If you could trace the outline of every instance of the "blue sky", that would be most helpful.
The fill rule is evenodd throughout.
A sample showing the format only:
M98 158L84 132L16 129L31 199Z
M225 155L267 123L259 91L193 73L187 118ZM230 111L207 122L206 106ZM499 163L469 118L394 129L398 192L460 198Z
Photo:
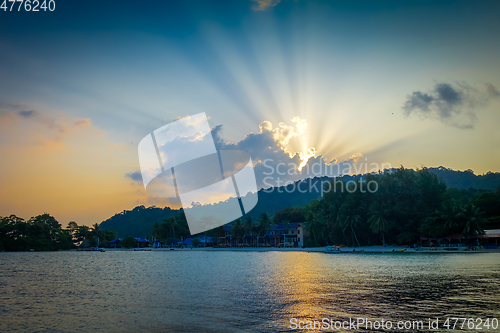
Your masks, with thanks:
M139 171L136 146L145 135L179 117L205 112L212 127L220 125L217 134L225 143L254 150L253 160L273 156L279 161L301 162L300 154L329 163L362 157L364 161L410 167L443 165L455 169L472 169L477 173L500 170L500 139L497 128L500 118L498 95L500 84L499 1L338 1L286 0L259 4L253 0L156 2L150 1L57 1L55 12L0 12L0 123L5 129L0 138L2 156L12 161L0 171L6 185L12 179L29 184L41 184L39 176L25 177L19 171L28 158L23 149L40 156L44 175L62 172L56 170L66 164L74 170L66 179L99 179L98 184L84 191L90 196L109 195L109 186L128 195L105 208L95 208L95 199L84 198L97 215L75 214L88 221L141 202L151 203L155 201L137 192L140 187L123 175ZM14 197L0 208L0 215L16 211L30 213L23 198ZM459 96L455 104L441 95L439 87L448 87ZM431 102L410 108L404 106L416 96L423 96ZM273 133L262 129L262 123L272 125ZM267 149L270 139L278 148ZM72 155L77 146L81 152L78 157ZM1 198L9 198L7 186ZM70 211L60 215L70 219ZM310 156L310 148L314 148L315 156ZM35 133L34 138L20 140ZM44 205L61 198L55 197Z

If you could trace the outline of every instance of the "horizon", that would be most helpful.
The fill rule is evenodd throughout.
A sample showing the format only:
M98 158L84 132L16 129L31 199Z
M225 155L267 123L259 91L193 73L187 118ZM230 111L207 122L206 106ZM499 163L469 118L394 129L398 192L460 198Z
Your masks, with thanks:
M275 188L273 189L289 186L299 182L323 178L334 179L339 179L344 181L344 177L354 178L359 176L363 176L369 174L378 174L378 172L374 172L351 174L345 174L331 177L326 175L311 175L307 178L300 179L288 182L288 183L274 186L266 188L264 187L258 189L258 192L264 191L264 192L269 193L269 188ZM174 211L182 212L185 208L180 205L164 205L158 206L154 204L145 205L143 204L138 204L134 206L127 208L115 213L99 222L96 221L89 224L81 223L81 225L92 226L96 223L100 224L101 223L109 220L114 217L123 213L133 211L136 207L153 208L168 208ZM435 167L426 167L424 166L418 169L404 168L406 170L418 171L423 169L436 170L447 170L447 171L463 173L468 172L472 173L475 177L479 177L494 174L500 174L500 172L489 172L482 174L475 174L473 170L469 169L463 170L454 170L443 166ZM21 218L27 221L32 217L44 214L48 214L55 217L57 219L54 215L44 211L29 217L21 216L17 215L17 217ZM398 167L393 167L388 169L380 170L381 173L398 170L400 168L405 166ZM478 188L468 188L482 192L491 192L494 190L490 190ZM457 188L457 187L448 185L446 181L441 177L438 176L438 179L444 181L448 189L449 188ZM63 228L65 224L76 221L72 220L68 221L60 222ZM221 202L213 202L209 204L216 205ZM16 214L3 215L5 217ZM292 192L296 192L295 186ZM287 193L291 193L289 190Z
M272 165L294 163L300 171L315 163L323 165L371 163L416 169L425 166L442 166L455 170L472 170L477 175L500 172L500 139L497 128L500 121L500 44L496 42L500 24L496 18L500 3L494 1L416 2L385 1L370 5L325 1L224 1L157 4L138 8L133 1L122 1L118 7L93 0L82 6L73 2L58 3L55 11L32 15L23 11L1 12L0 31L0 118L0 216L15 214L26 218L47 212L65 225L71 220L87 226L102 221L116 213L139 205L180 207L179 203L149 195L143 188L137 152L139 141L153 130L185 116L205 112L217 149L240 149L252 155L259 190L264 187L265 159L272 159ZM294 181L307 178L312 175L303 171L285 177L284 181Z

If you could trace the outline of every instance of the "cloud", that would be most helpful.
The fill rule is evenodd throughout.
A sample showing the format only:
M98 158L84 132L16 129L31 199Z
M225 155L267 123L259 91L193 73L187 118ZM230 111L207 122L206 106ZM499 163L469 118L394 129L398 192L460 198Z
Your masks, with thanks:
M333 177L348 173L364 173L370 170L353 168L363 155L359 153L354 154L346 160L342 161L335 159L328 160L312 147L308 148L306 152L293 152L286 146L292 138L299 137L304 134L307 127L307 121L295 116L292 120L293 125L288 125L282 122L276 127L269 121L263 121L259 126L259 132L247 134L243 139L237 142L226 142L222 136L223 125L217 125L210 129L217 150L239 150L247 152L251 157L253 162L258 188L264 188L283 185L287 183L308 178L326 176ZM127 173L125 176L135 182L140 182L140 171ZM209 174L207 170L206 174L207 178Z
M89 119L75 118L49 111L38 110L32 106L2 103L0 107L0 180L0 215L14 214L25 217L34 216L42 212L47 211L54 215L63 225L71 220L90 225L126 208L133 206L138 197L135 193L136 188L130 186L131 182L124 179L123 175L132 168L136 169L138 165L136 152L136 148L115 142L109 139L104 131L93 126Z
M417 90L408 96L403 106L403 111L406 116L416 115L423 119L427 118L436 119L444 124L463 129L472 129L477 119L476 113L477 109L484 107L488 104L491 99L500 96L498 90L490 83L486 83L486 92L478 90L463 82L454 85L446 83L437 83L431 91L426 93Z
M61 142L77 129L85 127L88 128L92 127L90 120L88 119L51 116L37 110L27 108L25 105L21 104L0 103L0 128L2 132L0 136L0 143L7 142L11 145L33 145L48 144L56 142ZM22 131L18 130L22 127Z
M29 111L19 111L18 113L20 116L28 118L33 116L35 113L34 109Z
M140 171L138 171L134 172L126 173L125 177L126 177L134 181L135 182L142 182L142 176Z
M485 86L486 86L488 95L494 98L500 96L500 92L490 83L486 83Z
M257 11L263 11L269 8L274 7L279 4L281 0L251 0L256 3L252 6L252 10Z
M364 155L357 153L341 163L335 159L328 160L312 147L306 152L292 152L286 146L290 139L304 134L307 124L306 120L296 117L291 120L296 125L287 125L281 122L275 129L270 121L263 121L259 126L260 132L247 134L240 142L225 142L222 136L222 125L215 126L212 131L217 150L242 150L250 154L254 165L257 183L259 188L282 185L286 183L311 177L324 176L335 176L353 172L352 166Z

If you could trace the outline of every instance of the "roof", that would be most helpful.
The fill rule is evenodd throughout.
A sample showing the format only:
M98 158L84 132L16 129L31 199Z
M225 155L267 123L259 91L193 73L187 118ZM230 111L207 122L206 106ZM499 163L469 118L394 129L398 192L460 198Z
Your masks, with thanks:
M459 239L464 238L461 233L457 233L453 234L449 234L441 237L431 237L427 235L422 235L421 234L420 239L425 240L448 239ZM484 230L485 234L477 236L475 237L481 238L500 238L500 229L493 229L491 230Z
M231 225L224 225L220 227L222 228L226 231L231 231L232 227Z
M200 242L201 243L210 243L212 240L212 238L207 236L208 237L196 237ZM183 244L190 244L192 243L192 239L195 239L193 238L186 238L183 242Z
M478 237L485 238L500 238L500 229L494 229L490 230L484 230L485 234Z
M280 224L272 225L271 226L271 230L275 230L273 231L280 230L286 230L285 228L285 224L283 223L278 223ZM297 229L297 227L302 225L304 223L302 222L292 222L294 223L289 223L288 226L287 230Z
M141 243L144 242L149 242L149 240L144 238L135 238L136 241Z
M120 242L124 239L121 238L117 238L119 239L114 239L108 242L108 243L112 244Z

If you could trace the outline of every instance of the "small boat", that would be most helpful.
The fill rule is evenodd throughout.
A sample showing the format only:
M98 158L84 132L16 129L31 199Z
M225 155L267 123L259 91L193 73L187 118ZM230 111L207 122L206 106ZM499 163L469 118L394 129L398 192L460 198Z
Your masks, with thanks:
M363 250L354 250L350 251L344 251L347 253L362 253L365 251Z
M405 252L406 249L402 249L398 250L393 249L392 252L401 252L399 253L404 252Z
M134 248L134 251L152 251L152 249L148 249L142 248L138 249Z
M329 246L325 249L324 253L345 253L338 248L338 247Z
M99 252L105 252L105 250L101 248L96 247L92 247L92 248L87 249L84 251Z

